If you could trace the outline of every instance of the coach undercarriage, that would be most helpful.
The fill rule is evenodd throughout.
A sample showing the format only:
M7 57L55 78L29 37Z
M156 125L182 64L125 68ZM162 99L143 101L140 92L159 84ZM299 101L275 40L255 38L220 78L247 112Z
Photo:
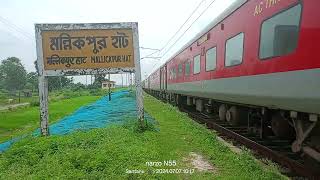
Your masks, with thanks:
M262 139L268 137L275 137L279 139L283 139L290 140L292 143L291 148L292 152L297 153L306 158L312 161L312 164L316 164L320 169L320 130L319 115L301 113L293 111L266 108L241 104L237 104L228 102L218 101L211 99L196 97L173 93L168 93L164 91L146 90L148 93L174 105L181 107L191 108L204 114L211 115L218 115L220 120L226 122L232 126L239 126L247 128L247 132L253 134Z

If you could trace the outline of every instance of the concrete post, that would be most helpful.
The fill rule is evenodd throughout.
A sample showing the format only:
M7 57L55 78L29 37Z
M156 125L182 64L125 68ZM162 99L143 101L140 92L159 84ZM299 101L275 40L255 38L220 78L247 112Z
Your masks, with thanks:
M141 127L143 127L145 126L144 121L144 109L143 98L141 82L141 76L140 61L139 40L138 27L138 23L133 23L132 25L133 33L134 51L135 72L135 77L136 95L137 107L138 119Z
M48 121L49 117L48 110L48 78L44 76L39 76L39 91L40 109L40 127L41 135L46 136L50 135L49 134Z

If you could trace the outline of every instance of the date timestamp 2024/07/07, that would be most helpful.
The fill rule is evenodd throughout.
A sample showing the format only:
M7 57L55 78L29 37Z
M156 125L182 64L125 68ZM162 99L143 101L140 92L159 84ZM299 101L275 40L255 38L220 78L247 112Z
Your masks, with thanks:
M194 169L190 169L186 168L187 169L179 168L167 168L169 169L163 168L159 168L161 169L154 169L149 171L149 173L158 174L192 174L194 173Z
M192 174L196 171L195 170L190 168L191 169L185 168L186 169L180 168L158 168L156 169L150 169L145 171L145 170L138 169L134 169L132 170L126 169L126 173L129 174L146 174L144 173L153 174Z
M190 168L176 168L177 164L176 160L167 160L169 161L165 161L161 162L162 161L154 162L146 162L146 166L149 167L156 167L155 169L141 170L136 170L138 169L132 170L128 170L127 168L126 173L132 174L130 173L136 173L141 174L145 173L152 174L192 174L196 171L194 169Z

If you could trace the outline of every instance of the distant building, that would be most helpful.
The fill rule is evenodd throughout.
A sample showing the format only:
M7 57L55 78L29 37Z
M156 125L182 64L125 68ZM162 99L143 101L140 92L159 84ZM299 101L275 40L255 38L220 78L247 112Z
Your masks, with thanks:
M24 97L32 97L32 92L28 90L23 90L25 91L22 91L24 95Z
M113 88L115 88L115 81L111 81L107 80L106 81L102 81L102 89L108 89L110 85L111 90Z

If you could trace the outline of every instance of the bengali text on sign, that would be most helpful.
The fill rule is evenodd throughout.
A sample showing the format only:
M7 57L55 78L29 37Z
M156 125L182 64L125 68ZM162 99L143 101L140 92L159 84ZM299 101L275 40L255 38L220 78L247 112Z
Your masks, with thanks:
M109 68L134 68L133 40L132 29L113 29L111 30L82 30L50 31L42 31L42 42L44 66L45 70L82 69Z

